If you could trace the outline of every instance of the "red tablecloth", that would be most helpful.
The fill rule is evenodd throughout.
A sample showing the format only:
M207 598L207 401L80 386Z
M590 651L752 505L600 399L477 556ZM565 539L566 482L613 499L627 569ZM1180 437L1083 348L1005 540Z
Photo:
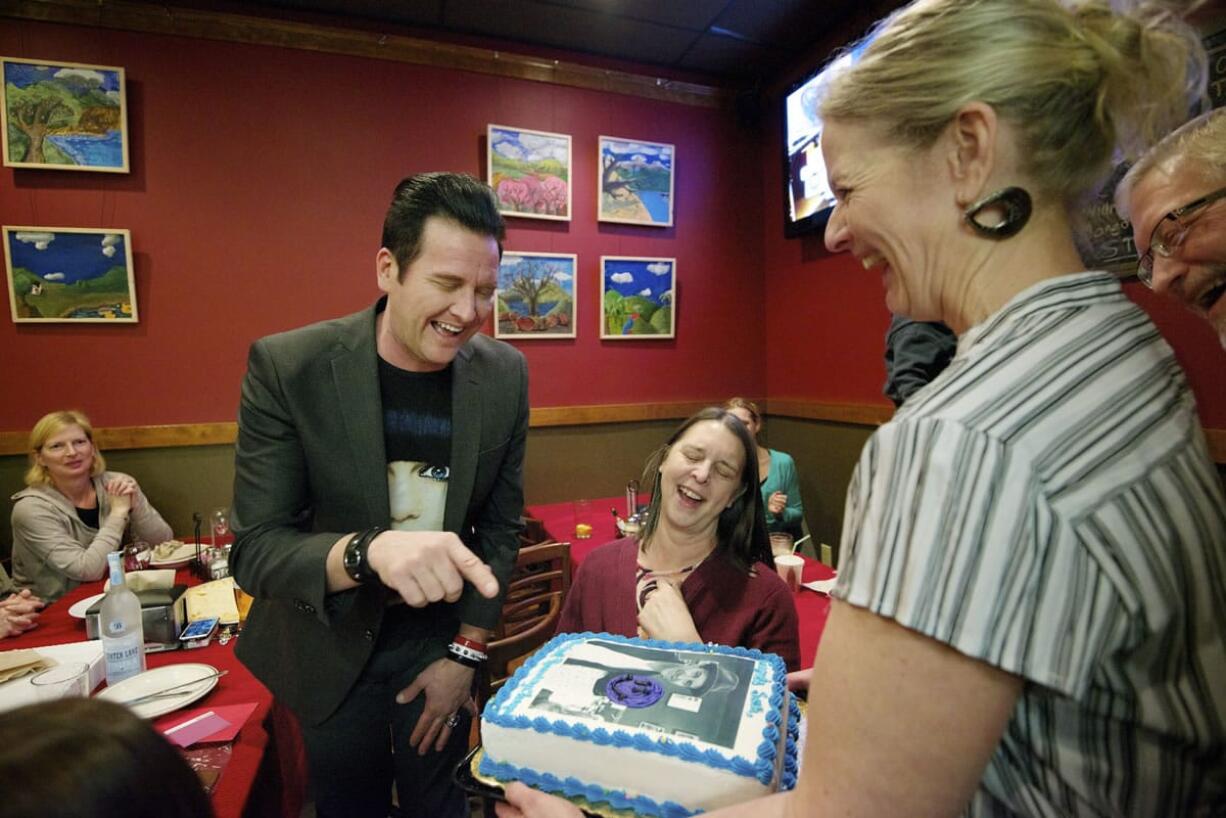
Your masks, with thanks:
M575 504L571 502L529 506L526 510L527 515L541 520L550 537L555 540L571 542L571 556L573 568L577 569L587 555L595 548L620 536L611 509L616 509L619 515L626 516L625 497L591 499L588 523L594 527L590 538L578 540L575 536ZM825 595L803 588L794 597L798 613L801 656L801 666L806 668L812 666L830 606L830 599ZM805 556L802 581L807 582L832 578L835 573L830 567Z
M147 654L148 668L180 663L205 663L228 672L210 693L189 707L238 704L255 702L257 706L233 742L231 756L210 798L217 818L238 818L242 816L279 816L297 818L303 803L307 778L305 758L296 722L290 713L275 703L271 694L238 660L234 653L235 639L222 647L215 638L209 646L191 651L177 650ZM38 627L18 637L6 639L2 647L5 651L87 640L85 621L71 617L68 612L73 603L102 591L103 581L84 584L46 608L40 618ZM186 570L179 570L176 580L190 585L199 582ZM168 721L173 718L172 714L162 718Z

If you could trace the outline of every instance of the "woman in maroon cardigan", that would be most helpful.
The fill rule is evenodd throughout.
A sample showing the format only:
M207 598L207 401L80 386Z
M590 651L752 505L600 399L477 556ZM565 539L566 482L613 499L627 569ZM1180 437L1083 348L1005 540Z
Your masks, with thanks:
M645 472L653 486L647 521L639 537L615 540L596 549L584 560L564 605L557 632L602 632L679 642L703 642L749 647L780 655L790 671L799 668L797 612L790 591L770 565L772 560L757 477L757 455L754 440L738 417L720 408L706 408L687 420L649 460Z

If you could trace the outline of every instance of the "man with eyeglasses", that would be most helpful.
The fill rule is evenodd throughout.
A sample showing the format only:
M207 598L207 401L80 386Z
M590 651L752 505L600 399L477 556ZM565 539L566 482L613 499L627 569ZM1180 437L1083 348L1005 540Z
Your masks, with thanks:
M1132 223L1134 240L1139 257L1137 274L1141 281L1157 292L1172 295L1208 320L1226 349L1226 108L1207 113L1185 124L1158 143L1131 168L1116 190L1117 210Z

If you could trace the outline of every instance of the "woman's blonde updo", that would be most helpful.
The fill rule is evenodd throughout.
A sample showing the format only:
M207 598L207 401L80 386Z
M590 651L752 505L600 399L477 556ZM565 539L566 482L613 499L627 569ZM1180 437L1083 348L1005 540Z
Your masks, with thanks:
M47 486L53 482L45 467L38 463L37 455L49 438L70 426L75 425L80 426L93 446L93 461L91 469L91 476L101 475L105 469L105 460L95 444L92 426L87 416L78 410L61 410L46 414L36 423L31 432L28 443L28 454L30 465L24 476L24 482L30 487Z
M930 146L961 106L973 101L985 102L1016 129L1021 171L1038 192L1069 201L1096 187L1107 170L1117 147L1133 157L1188 116L1191 100L1204 94L1206 56L1195 32L1164 8L1142 4L1129 14L1116 13L1105 0L1091 0L1069 7L1054 0L918 0L882 21L857 61L834 78L822 106L822 117L881 121L891 136L912 147Z

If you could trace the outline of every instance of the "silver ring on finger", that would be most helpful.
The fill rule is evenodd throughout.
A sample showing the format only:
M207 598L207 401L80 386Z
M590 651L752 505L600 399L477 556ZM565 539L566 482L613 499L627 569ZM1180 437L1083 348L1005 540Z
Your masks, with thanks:
M457 726L459 722L460 718L458 712L454 712L447 717L444 723L449 728L453 728Z

